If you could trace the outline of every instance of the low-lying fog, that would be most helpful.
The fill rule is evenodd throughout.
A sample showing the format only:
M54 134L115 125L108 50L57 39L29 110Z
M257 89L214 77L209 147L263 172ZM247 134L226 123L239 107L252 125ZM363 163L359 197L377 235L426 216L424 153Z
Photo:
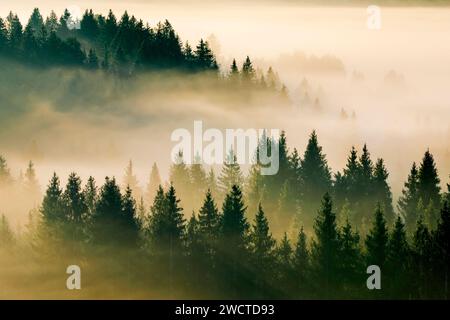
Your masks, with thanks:
M316 129L330 165L334 172L343 168L352 144L360 149L365 141L373 158L383 157L386 161L395 198L399 193L413 161L419 162L425 150L429 147L435 158L443 185L449 181L450 161L450 8L381 8L381 30L369 30L366 25L367 13L365 7L351 8L234 5L167 5L128 1L30 1L0 2L0 14L3 18L11 10L18 13L24 24L35 4L45 16L53 8L59 16L65 7L76 5L82 9L93 8L95 12L106 14L110 7L119 16L125 9L154 26L158 20L168 19L183 39L195 44L200 38L209 38L223 70L227 71L232 58L236 57L240 65L247 54L260 69L273 66L287 86L294 108L286 110L275 105L268 109L253 105L246 108L236 106L226 95L194 90L195 86L172 78L144 76L136 80L133 88L127 95L104 92L108 85L98 83L101 76L93 75L87 94L105 96L98 105L96 99L70 96L71 86L76 86L77 75L63 70L50 70L40 74L26 71L28 79L34 78L37 88L47 81L51 84L42 90L43 94L24 92L20 84L15 85L16 91L6 91L15 76L7 72L8 79L1 80L0 121L0 154L6 157L14 177L24 170L29 159L34 161L43 192L52 172L57 171L64 183L69 172L76 171L84 178L93 174L100 184L106 175L115 175L121 180L128 160L132 159L142 187L146 185L152 163L157 162L163 178L167 179L170 164L171 132L177 128L193 129L193 120L202 120L205 127L228 128L280 128L286 130L289 148L296 147L302 155L312 129ZM24 103L19 110L9 111L15 100ZM62 77L57 82L51 77ZM165 80L169 84L162 89ZM8 215L12 214L0 207Z

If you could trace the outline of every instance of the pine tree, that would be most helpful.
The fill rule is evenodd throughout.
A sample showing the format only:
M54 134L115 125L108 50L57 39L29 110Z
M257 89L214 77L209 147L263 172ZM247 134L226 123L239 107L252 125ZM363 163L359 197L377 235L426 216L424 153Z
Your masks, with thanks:
M399 211L403 218L405 219L406 223L407 230L412 231L416 224L418 216L417 211L418 202L419 198L418 193L418 171L414 162L411 169L402 191L402 194L398 201L398 205Z
M302 160L301 159L300 179L301 187L300 204L302 212L304 215L306 226L311 226L313 218L318 209L318 204L325 193L331 191L331 174L325 156L322 151L322 147L319 145L316 132L314 130L311 135Z
M388 236L388 232L382 208L380 204L378 204L376 209L372 227L367 236L365 241L367 253L367 261L368 265L378 265L382 270L385 264L387 256Z
M418 190L417 190L419 198L421 198L425 207L427 207L431 201L432 204L436 209L439 208L441 199L440 194L440 181L437 170L434 160L433 156L428 149L425 153L419 168L418 179Z
M322 281L326 291L336 286L336 275L340 271L338 267L340 259L339 252L340 247L339 238L336 222L336 216L333 210L331 196L326 192L322 201L322 206L315 220L314 228L315 234L315 238L312 244L312 257L315 271L317 272L318 280Z

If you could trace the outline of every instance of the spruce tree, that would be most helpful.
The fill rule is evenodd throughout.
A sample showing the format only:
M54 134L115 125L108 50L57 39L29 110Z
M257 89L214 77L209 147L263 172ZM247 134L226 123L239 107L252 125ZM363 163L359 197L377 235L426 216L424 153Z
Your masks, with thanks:
M425 207L431 202L434 208L438 209L440 205L441 198L440 193L440 181L437 170L433 155L427 150L425 153L419 168L418 179L418 195L422 200Z
M241 190L239 186L233 185L230 192L226 196L222 209L221 221L220 224L221 228L222 246L230 254L244 257L248 247L248 237L249 225L245 216L246 207L245 207Z
M216 244L215 243L218 235L220 218L218 210L210 190L209 189L206 193L204 201L202 206L199 211L198 217L199 227L199 232L205 244L210 248L214 248Z
M158 190L158 189L162 182L160 177L159 170L156 163L155 162L152 166L152 167L149 180L147 185L146 198L146 202L149 204L153 203L153 200Z
M95 180L92 176L90 176L83 190L83 197L84 201L87 211L87 217L90 218L94 214L96 205L98 198L98 192Z
M418 216L417 211L418 202L419 198L418 193L418 171L415 163L413 163L412 167L403 188L402 193L398 201L398 208L400 213L406 221L407 230L412 231L416 225Z
M272 267L273 257L276 242L272 236L269 229L269 224L261 205L259 203L258 211L256 215L250 236L251 247L253 264L257 267L258 272L267 274Z
M291 292L295 289L295 285L296 275L294 270L293 261L293 252L291 244L288 238L287 233L285 233L281 241L278 245L276 249L276 264L275 273L277 277L276 285L280 292L282 298L286 298L289 297Z
M159 188L155 197L153 205L151 208L151 216L149 228L151 238L154 249L164 252L181 252L185 231L185 221L182 213L182 209L179 205L180 200L177 198L174 186L172 184L165 194L162 187Z
M389 175L385 166L383 159L378 159L375 166L373 179L374 185L373 196L375 200L383 205L384 209L384 213L388 222L394 221L394 214L392 202L392 195L390 187L387 181Z
M132 160L130 160L125 170L125 174L123 180L123 187L125 190L128 186L132 190L132 194L135 199L139 199L142 195L142 191L139 185L138 179L134 173L133 163Z
M388 272L391 277L391 286L396 295L401 294L401 291L405 292L406 287L405 274L410 268L410 249L406 237L405 226L400 216L398 216L395 222L388 244L388 251L386 263Z
M136 202L132 194L132 189L128 186L125 191L124 195L122 197L122 215L120 216L121 220L120 239L120 244L128 247L133 248L138 245L139 237L139 224L137 219L136 208Z
M413 238L412 252L414 264L412 266L416 274L415 283L417 295L417 298L427 297L429 293L429 281L430 283L429 275L431 274L432 264L432 237L427 226L423 223L423 215L420 213L416 225L416 229Z
M241 188L243 184L243 176L241 171L240 166L237 162L237 158L232 150L230 150L227 156L227 158L223 165L221 173L218 179L220 191L224 195L231 191L232 187L236 185Z
M347 287L357 286L358 282L362 279L361 275L363 270L362 261L361 251L360 246L360 237L357 231L353 231L353 229L347 217L344 225L341 230L339 235L340 243L340 269L342 277L342 283Z
M333 206L330 194L326 193L323 197L321 209L319 211L314 223L315 238L312 244L312 257L315 271L319 281L323 284L326 291L336 286L336 276L339 272L339 267L338 269L340 259L339 252L340 247L339 238L336 222L336 216L333 210Z
M386 260L387 256L388 236L388 232L382 208L379 203L376 208L372 226L366 238L365 242L366 246L367 262L368 265L378 265L382 270L385 265Z
M122 233L120 230L122 218L122 196L119 187L116 182L115 178L106 177L105 182L100 191L99 198L96 204L95 214L93 215L91 225L91 234L93 243L97 245L106 246L116 246L121 247L121 237L117 235Z
M319 208L320 200L326 192L331 192L331 176L330 169L327 163L325 156L322 151L322 147L319 145L316 132L314 130L311 135L302 160L300 166L300 176L301 190L300 201L302 213L304 214L305 222L306 226L311 226L312 219Z
M65 222L66 218L64 215L62 197L62 190L60 187L60 181L56 173L54 173L47 188L42 204L41 211L43 219L44 224L53 225L59 222Z
M310 269L310 253L307 244L307 237L302 226L297 238L297 242L295 247L293 259L293 264L294 270L296 277L298 286L297 290L299 291L300 297L304 297L305 294L310 285L308 281Z
M194 163L189 167L190 180L192 184L191 195L191 199L189 199L192 207L196 209L200 206L201 200L203 196L206 191L207 186L206 185L206 174L201 163Z
M81 180L79 176L75 173L71 173L69 176L65 191L62 196L65 207L66 212L65 212L67 220L76 224L81 224L85 217L87 212L87 207L85 202L84 195L81 188Z
M186 201L189 206L189 200L192 195L192 188L189 169L185 163L183 156L183 151L179 151L170 169L169 180L176 190L186 210L193 209L186 206Z

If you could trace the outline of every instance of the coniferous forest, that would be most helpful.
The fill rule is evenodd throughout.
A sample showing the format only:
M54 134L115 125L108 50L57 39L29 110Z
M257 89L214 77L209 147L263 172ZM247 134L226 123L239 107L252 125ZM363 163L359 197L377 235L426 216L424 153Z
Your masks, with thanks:
M292 119L297 112L306 112L305 119L328 124L331 102L321 90L306 89L310 84L304 78L297 90L289 90L274 67L245 55L240 63L232 56L222 64L207 40L201 39L195 44L183 41L168 20L151 25L126 12L117 17L111 9L106 16L87 9L77 22L66 9L60 17L53 11L45 18L36 7L26 23L13 12L0 20L0 286L0 298L273 299L450 299L450 175L440 170L430 147L421 151L421 159L407 159L410 173L402 178L401 194L395 196L390 181L390 162L371 156L370 144L355 145L348 150L336 143L334 151L322 149L321 129L307 131L310 137L301 148L290 142L292 131L283 131L275 143L279 152L279 169L276 175L261 175L262 164L240 165L232 149L223 165L190 164L181 149L175 162L169 164L167 177L159 168L166 165L153 160L161 150L158 144L149 151L146 181L139 180L133 161L129 161L122 178L112 173L102 179L95 178L107 171L95 172L105 159L121 155L133 160L128 150L145 148L136 142L144 127L149 126L154 140L167 139L158 129L157 124L177 128L177 121L190 112L199 114L212 105L210 117L220 118L229 113L237 114L230 122L261 111L268 118L285 114ZM82 270L82 290L66 290L66 267L77 264ZM381 269L381 290L368 290L368 267L374 265ZM345 167L333 171L328 159L334 153L346 152ZM350 118L339 102L339 123L351 127L359 120L356 111ZM84 156L97 156L94 170L83 162L83 174L72 167ZM12 151L15 144L24 148L24 141L32 141L30 151L20 157ZM45 172L58 161L62 163L42 183L41 164ZM26 220L18 224L9 212L23 211ZM18 164L25 156L28 166L17 175ZM47 163L58 151L69 155ZM131 132L115 142L116 131ZM50 155L38 151L39 138ZM182 107L167 111L175 100ZM292 111L299 99L304 109ZM149 103L148 110L141 107L142 100ZM68 139L62 139L58 132L68 133ZM189 110L196 102L201 106L197 109ZM93 130L102 126L110 131Z
M71 261L80 261L89 274L98 275L89 286L102 287L105 283L132 296L152 297L152 290L157 290L162 297L229 298L325 298L448 299L450 226L450 184L445 191L438 186L440 181L432 154L427 150L419 164L413 163L398 204L394 205L389 185L386 180L389 174L382 159L372 161L366 145L359 156L354 148L350 152L346 167L333 175L314 131L302 156L295 150L289 151L285 134L278 141L281 161L279 175L264 176L258 175L259 165L255 164L245 179L236 161L225 164L216 178L213 169L208 173L201 164L186 165L182 160L171 166L170 183L162 183L156 163L152 168L146 192L138 191L131 161L125 175L126 187L122 189L114 176L98 182L91 177L83 183L76 172L70 174L64 187L56 173L50 178L41 203L30 213L25 230L17 235L2 215L0 231L1 249L13 261L24 255L37 264L48 265L40 271L51 276L57 267ZM17 181L10 175L6 160L1 156L0 177L1 189L18 188L27 196L35 196L39 189L31 161L23 179ZM372 292L366 289L366 267L374 264L381 267L383 290ZM199 208L187 213L182 206Z

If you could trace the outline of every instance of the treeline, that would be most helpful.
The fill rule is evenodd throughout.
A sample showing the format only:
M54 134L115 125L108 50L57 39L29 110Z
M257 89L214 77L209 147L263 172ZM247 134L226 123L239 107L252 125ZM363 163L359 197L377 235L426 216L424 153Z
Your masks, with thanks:
M73 66L91 69L101 69L124 75L128 75L147 70L173 69L189 72L208 72L219 75L219 68L216 58L207 41L201 39L197 45L193 47L187 42L183 44L179 36L173 28L169 21L159 22L154 28L148 25L125 12L119 20L110 9L107 16L96 14L91 10L86 10L80 22L74 19L67 8L59 19L53 10L45 19L36 7L24 27L17 15L11 12L5 19L0 18L0 56L26 63L33 66ZM243 63L240 71L234 59L229 71L224 72L229 79L249 84L255 84L285 90L279 81L277 74L270 67L266 74L256 70L248 56Z
M205 297L250 298L448 298L448 277L450 269L450 187L446 194L440 192L436 168L431 154L427 151L419 167L413 166L399 204L399 211L395 212L386 182L387 173L382 160L377 160L366 184L356 184L366 177L364 168L372 168L367 147L359 158L353 148L343 174L331 174L314 132L302 159L295 150L288 153L285 134L280 137L280 172L274 176L263 176L251 173L249 177L260 177L259 182L245 182L236 161L227 162L217 180L212 170L203 184L194 184L202 169L201 165L186 166L181 160L171 167L171 183L162 188L155 164L146 194L133 195L132 184L137 182L130 162L122 190L114 178L106 178L102 187L98 188L94 179L89 177L85 187L77 173L70 174L66 187L62 188L56 173L51 179L38 212L31 213L25 238L31 245L35 254L57 255L70 254L70 260L97 261L99 256L109 257L124 267L123 271L136 277L138 285L178 290ZM284 232L282 237L274 237L271 230L281 221L279 208L267 198L270 193L282 207L298 203L301 214L293 237ZM369 291L366 287L366 267L374 264L380 266L382 274L382 291ZM3 215L0 228L1 246L14 250L14 234ZM195 195L200 207L193 212L182 208L182 191L189 197ZM184 190L179 177L187 172L190 184L206 190ZM286 192L292 190L297 179L306 184L297 186L294 202L284 201ZM3 159L0 176L3 180L10 174ZM255 185L264 190L263 197L254 197ZM313 209L311 227L305 226L308 221L308 211ZM142 270L147 270L148 280L142 280ZM331 188L319 195L321 185ZM351 192L358 186L359 196ZM293 175L292 168L297 168L298 176ZM276 180L285 174L285 181ZM151 201L147 207L145 197ZM242 188L249 190L245 196Z

